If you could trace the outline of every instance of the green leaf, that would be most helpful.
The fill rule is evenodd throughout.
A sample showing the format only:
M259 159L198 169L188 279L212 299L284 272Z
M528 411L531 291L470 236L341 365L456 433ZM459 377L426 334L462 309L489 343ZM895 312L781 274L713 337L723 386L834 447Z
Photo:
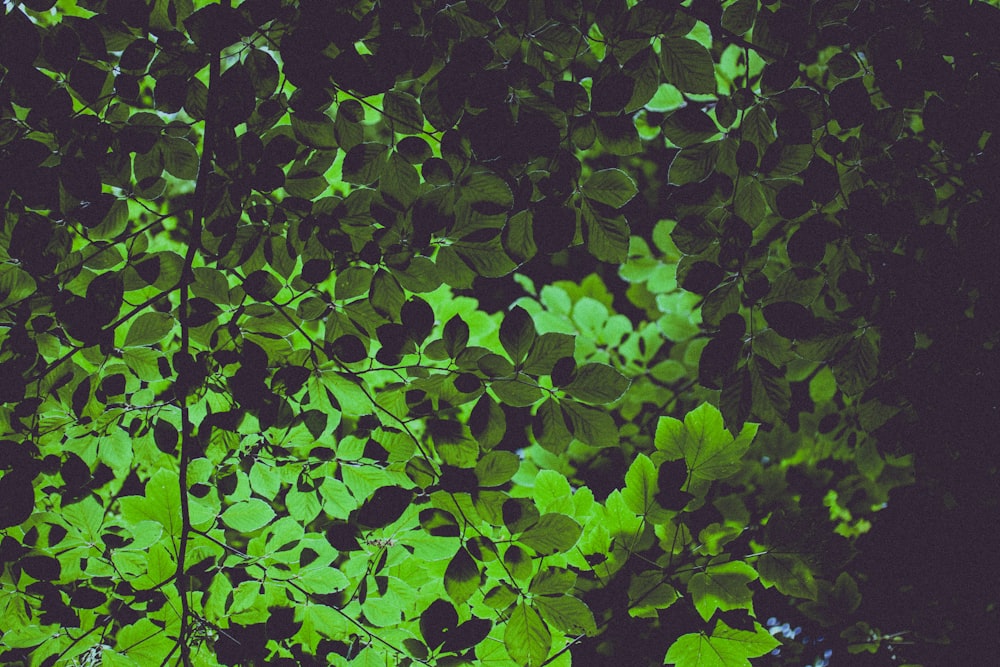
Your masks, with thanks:
M555 454L559 454L566 450L573 438L573 434L569 430L564 413L556 399L549 397L540 405L532 422L532 432L535 438L542 447Z
M531 315L520 306L515 306L505 315L499 329L499 339L504 349L515 365L521 364L527 356L529 351L534 343L537 335Z
M167 336L173 329L176 323L172 316L167 313L157 312L148 312L140 315L133 321L129 329L124 342L124 347L135 347L149 345L156 343L164 343Z
M625 262L628 256L628 251L630 232L629 226L624 216L620 215L610 218L604 216L586 204L583 208L583 225L584 240L588 251L592 256L601 261L618 264Z
M530 211L519 211L508 220L504 230L502 240L504 248L514 261L521 263L526 262L534 257L537 252L537 246L534 239L533 224L533 219Z
M715 170L718 157L718 142L709 142L681 150L674 156L668 171L668 182L672 185L683 185L702 181L709 177Z
M115 643L118 648L116 652L121 653L117 662L112 664L136 664L159 665L168 661L176 648L176 639L169 636L168 632L147 618L140 618L134 624L128 625L119 630L115 639ZM102 662L109 662L105 658Z
M725 429L722 416L718 409L708 403L704 403L686 415L683 423L672 417L664 416L659 418L655 436L655 444L658 449L666 452L670 460L684 459L689 469L695 476L708 480L719 479L730 476L739 470L743 456L757 432L758 424L746 424L736 439Z
M476 465L475 472L481 486L485 487L498 486L508 482L516 473L520 466L520 460L516 454L506 451L492 451L485 454Z
M168 535L177 536L181 531L181 515L177 472L166 469L159 469L146 484L145 496L129 496L121 498L120 502L122 518L131 526L144 522L152 521L160 524Z
M335 136L338 144L343 151L350 151L364 141L364 127L363 122L365 117L364 108L357 100L347 99L339 104L335 121Z
M547 375L551 372L556 362L561 358L573 356L575 345L573 336L562 333L551 332L540 335L535 341L524 362L523 367L524 372L534 375Z
M369 301L374 310L380 315L394 322L399 322L401 308L406 299L405 292L394 277L385 270L380 268L376 272L372 279L369 295Z
M619 434L613 418L608 412L589 407L573 401L564 401L560 404L569 418L571 432L575 438L586 444L597 447L616 447L619 443Z
M748 364L751 383L753 406L755 414L770 421L779 422L783 420L790 409L791 391L789 384L783 373L764 358L755 355Z
M604 150L612 155L623 156L630 156L641 152L642 144L633 118L628 115L617 115L613 116L599 116L594 119L594 127L596 131L596 136Z
M630 616L641 618L658 618L658 610L670 607L681 597L673 586L666 583L664 572L656 570L649 570L633 576L628 589Z
M477 275L489 278L498 278L508 275L517 268L517 264L509 257L503 247L501 239L499 235L487 241L475 242L464 240L456 241L451 247L441 248L438 253L438 259L450 252L456 254L464 266L471 270L473 276Z
M751 29L755 20L757 11L757 0L737 0L723 10L721 22L723 28L737 35L742 35Z
M398 207L404 209L409 207L415 200L419 192L420 178L416 168L408 162L397 152L393 150L379 180L379 192Z
M579 599L570 595L553 596L537 595L533 600L533 604L550 625L568 634L584 634L588 636L593 636L597 634L597 629L593 614L589 607Z
M164 162L164 168L171 174L179 179L192 180L197 179L199 167L199 156L193 144L188 140L178 137L165 136L160 139L160 145Z
M688 105L669 115L660 126L665 137L678 147L687 148L704 142L718 134L719 130L716 124L708 114L694 106Z
M34 293L37 287L35 280L24 270L12 264L4 263L0 265L0 308L18 302Z
M327 595L346 589L350 583L346 576L338 569L332 566L303 568L292 580L306 591L315 595Z
M515 407L525 407L533 405L542 398L543 394L536 381L528 376L520 375L511 379L497 379L490 382L490 387L502 403Z
M460 197L471 205L474 210L482 212L492 212L491 208L502 210L507 210L513 205L514 199L510 188L504 180L491 171L482 170L468 172L457 182L457 187ZM490 208L484 205L492 205Z
M254 49L247 54L244 64L254 88L255 95L260 99L267 99L274 93L279 82L279 68L273 57L266 52L259 49Z
M330 117L320 111L308 110L300 110L291 114L290 123L296 138L305 145L317 149L333 149L337 147L334 122Z
M664 664L682 667L753 667L749 659L764 655L780 645L779 641L757 623L753 632L732 629L719 620L711 636L701 633L693 633L682 635L672 644L665 657Z
M581 191L585 197L594 201L617 208L624 206L637 194L638 190L632 178L623 171L616 168L611 168L598 171L592 174L582 186Z
M646 454L639 454L630 466L625 476L625 487L622 491L622 497L628 507L637 514L645 516L652 510L658 508L654 498L658 490L657 469Z
M453 359L463 352L468 344L470 331L467 323L462 319L460 315L456 314L445 324L443 332L443 340L449 356Z
M390 90L383 97L383 109L388 119L392 121L397 132L417 133L423 130L424 117L418 101L408 93Z
M575 545L582 532L582 528L575 520L563 514L553 513L548 513L541 516L537 522L520 536L519 541L523 544L530 547L540 554L547 555L568 551Z
M533 577L529 586L529 592L535 595L561 595L571 590L577 581L577 575L568 569L550 567L541 569Z
M386 166L387 161L388 147L379 143L359 143L348 151L344 158L342 168L342 176L345 182L356 185L370 185L380 178Z
M247 533L255 531L268 524L276 516L275 512L269 504L259 498L251 498L236 503L227 508L221 515L222 521L229 527L240 532Z
M519 665L526 667L540 667L548 656L551 646L551 635L549 629L536 610L523 601L512 610L504 632L504 644L510 657Z
M713 94L717 91L714 69L714 62L710 53L704 46L694 40L683 37L666 37L661 40L660 60L665 82L673 85L684 92L698 94Z
M463 545L456 553L449 562L444 574L444 586L447 593L452 600L459 604L466 602L479 587L480 581L480 575L479 566Z
M577 368L574 380L564 387L565 391L574 398L584 402L601 404L610 403L620 398L629 387L630 381L621 373L609 365L598 363L589 363Z
M758 559L756 566L761 582L767 587L776 586L779 592L786 596L818 600L818 588L817 583L810 568L798 554L769 552Z
M709 566L706 570L693 575L688 584L688 591L692 596L695 607L704 620L708 621L718 608L725 612L734 609L746 609L752 611L752 601L753 593L746 585L757 579L757 572L749 565L742 561L731 561L723 564Z

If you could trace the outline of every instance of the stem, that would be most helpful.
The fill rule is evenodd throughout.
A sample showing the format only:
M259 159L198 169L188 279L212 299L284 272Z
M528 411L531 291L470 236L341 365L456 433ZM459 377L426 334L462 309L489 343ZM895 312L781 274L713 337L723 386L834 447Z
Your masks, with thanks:
M188 243L179 284L180 292L179 316L181 335L179 355L190 357L190 332L189 311L190 287L194 280L193 268L195 257L199 249L206 210L208 178L211 173L219 105L218 97L218 84L221 74L221 51L209 55L209 83L207 97L207 111L204 129L203 148L197 178ZM178 641L181 663L186 667L191 665L189 639L191 620L191 612L187 593L188 583L185 576L185 566L187 546L192 531L187 485L187 468L195 451L196 441L187 401L190 387L180 385L177 399L180 403L182 428L179 468L179 493L182 523L178 549L177 568L175 580L181 602L181 620ZM220 0L223 8L229 8L231 0Z

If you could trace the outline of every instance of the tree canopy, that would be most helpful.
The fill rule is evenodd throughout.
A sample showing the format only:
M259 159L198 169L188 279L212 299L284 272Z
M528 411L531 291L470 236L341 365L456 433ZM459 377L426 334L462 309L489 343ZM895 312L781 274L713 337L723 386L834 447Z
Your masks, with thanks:
M3 4L0 38L0 663L19 665L632 665L973 664L1000 651L1000 594L989 521L999 511L995 433L1000 432L1000 239L994 219L1000 207L1000 9L980 0L506 0L339 2L324 0L25 0Z

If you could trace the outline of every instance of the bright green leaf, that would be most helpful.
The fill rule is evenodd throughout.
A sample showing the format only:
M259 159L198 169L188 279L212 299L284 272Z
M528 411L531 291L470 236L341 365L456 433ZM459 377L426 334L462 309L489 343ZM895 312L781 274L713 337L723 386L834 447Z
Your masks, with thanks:
M257 498L251 498L231 505L221 515L222 520L228 527L241 532L253 532L268 524L275 516L275 512L267 502Z
M533 598L533 603L546 621L554 627L568 634L584 634L591 637L597 633L596 625L593 614L588 606L577 598L570 595L552 596L539 595Z
M519 541L533 549L538 553L546 555L568 551L575 545L582 531L582 527L573 519L563 514L549 513L541 516L536 523L521 534Z
M709 566L706 570L693 575L688 584L688 591L691 595L695 606L704 620L709 620L717 609L724 611L735 609L743 609L752 610L752 601L753 593L746 585L757 579L757 572L749 565L742 561L731 561L723 564Z
M685 416L684 422L668 416L660 417L655 434L656 448L666 452L671 461L682 458L694 475L707 480L720 479L733 474L739 469L742 459L757 431L758 424L745 424L739 436L735 439L725 428L721 413L709 403L704 403Z
M522 602L513 609L504 632L504 644L511 658L519 665L523 667L540 667L548 656L551 646L551 635L549 629L536 610Z
M667 652L664 664L682 667L752 667L749 659L765 655L781 644L770 633L757 623L753 632L732 629L719 620L711 636L701 633L686 634L677 639Z
M130 326L124 342L124 347L135 347L162 343L177 323L169 313L155 312L146 312L137 317Z

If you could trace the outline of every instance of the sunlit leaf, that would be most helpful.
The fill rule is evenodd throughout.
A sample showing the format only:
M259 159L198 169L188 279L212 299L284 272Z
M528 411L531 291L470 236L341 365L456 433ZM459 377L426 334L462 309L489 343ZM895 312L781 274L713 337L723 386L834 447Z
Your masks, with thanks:
M515 607L510 616L504 631L504 644L511 658L519 665L526 667L539 667L548 656L551 646L551 634L547 626L535 609L523 602Z
M268 524L276 515L271 506L261 499L252 498L234 504L227 508L221 515L223 522L229 527L242 532L252 532Z

